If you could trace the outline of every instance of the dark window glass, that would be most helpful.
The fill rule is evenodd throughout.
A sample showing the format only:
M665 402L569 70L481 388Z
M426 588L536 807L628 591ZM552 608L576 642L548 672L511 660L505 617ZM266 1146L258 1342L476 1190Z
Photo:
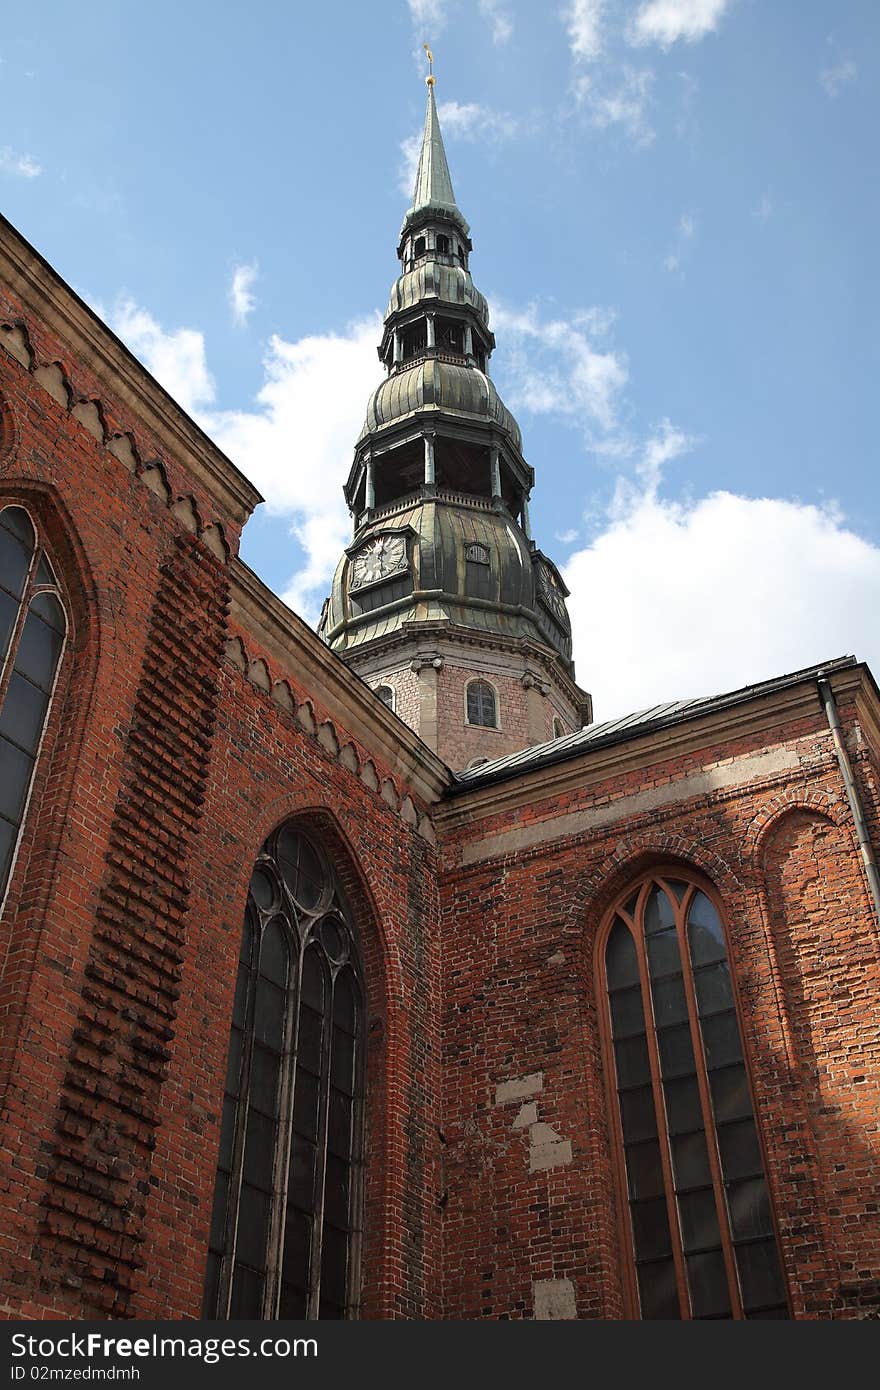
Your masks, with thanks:
M713 1189L711 1188L680 1195L678 1199L683 1248L687 1252L700 1249L714 1247L719 1244L719 1230Z
M0 665L5 658L19 609L19 601L0 588Z
M754 1121L722 925L710 897L683 879L648 880L634 891L630 889L612 921L604 957L618 1120L625 1164L632 1247L642 1318L727 1318L787 1316L769 1198Z
M486 681L472 681L467 688L467 719L469 724L493 728L498 727L495 690Z
M610 934L606 951L606 970L609 989L616 990L626 986L639 985L638 961L635 945L630 932L622 920L618 917ZM639 1002L641 997L639 990Z
M0 902L4 896L46 719L66 633L65 613L56 594L47 589L34 593L37 583L55 585L55 577L41 548L32 521L25 510L16 506L0 509Z
M57 662L64 636L43 620L34 609L39 599L35 599L26 618L19 642L15 663L16 670L46 692L50 692Z
M19 823L31 777L34 764L34 758L12 744L4 737L0 737L0 765L3 775L0 781L0 815L6 818L15 825Z
M394 692L393 688L387 685L380 685L375 689L375 693L380 701L393 711L394 708Z
M359 1131L362 996L356 939L339 888L320 847L291 823L268 839L251 879L231 1031L225 1103L204 1300L205 1316L226 1318L342 1318L352 1315L357 1302L352 1277L357 1212L356 1191L360 1168Z
M730 1213L732 1237L735 1241L761 1237L772 1236L773 1232L768 1193L763 1177L759 1177L740 1182L730 1183L728 1187L728 1200Z
M722 1249L718 1249L688 1256L686 1263L693 1318L730 1317L730 1296Z
M722 1166L726 1179L730 1181L743 1177L762 1173L763 1164L753 1119L718 1126L718 1137Z
M625 1144L652 1137L657 1134L653 1095L651 1086L620 1093L620 1100Z
M775 1240L770 1239L738 1246L736 1254L744 1308L749 1312L770 1305L785 1306L785 1295Z
M681 1317L674 1264L671 1258L663 1261L642 1265L638 1271L639 1290L643 1319L654 1319L677 1320Z
M611 1009L614 1026L615 1036L619 1038L623 1036L644 1030L644 1018L641 991L637 985L636 987L616 991L611 994Z
M700 1130L694 1133L682 1134L671 1138L673 1169L676 1190L680 1192L695 1187L711 1183L711 1172L706 1144L705 1134Z
M15 599L19 599L22 595L36 542L33 526L27 513L22 508L6 507L0 513L0 587Z
M634 1198L643 1198L661 1195L663 1191L663 1175L659 1144L655 1139L642 1143L629 1145L626 1151L626 1159L629 1178L630 1195Z
M682 975L678 974L666 979L652 982L652 996L654 1008L655 1022L659 1028L688 1020L687 1002Z
M631 1037L622 1039L615 1043L615 1055L617 1066L618 1083L621 1089L650 1082L650 1067L647 1043L644 1033Z

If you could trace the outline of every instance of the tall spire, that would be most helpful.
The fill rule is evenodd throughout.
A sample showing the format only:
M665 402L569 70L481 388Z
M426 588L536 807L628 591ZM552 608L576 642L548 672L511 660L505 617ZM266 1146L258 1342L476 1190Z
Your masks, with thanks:
M428 88L428 96L424 131L413 195L412 212L428 207L457 208L440 128L434 95L434 86L432 82Z
M468 225L457 206L441 132L434 94L433 56L426 43L425 48L432 69L427 79L428 94L424 129L411 206L405 215L403 229L409 228L417 219L433 212L453 218L467 235Z

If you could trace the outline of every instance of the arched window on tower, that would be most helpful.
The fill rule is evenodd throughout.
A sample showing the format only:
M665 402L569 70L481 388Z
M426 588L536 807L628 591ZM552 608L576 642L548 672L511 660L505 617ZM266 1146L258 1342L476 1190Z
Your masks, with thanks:
M630 1295L634 1315L649 1319L763 1319L788 1317L785 1291L720 912L707 891L676 869L646 876L637 888L630 888L611 915L602 953L604 1040L622 1210L625 1216Z
M380 701L393 711L394 709L394 697L395 693L392 687L386 684L377 686L374 692Z
M360 1197L363 1022L363 989L357 937L344 898L322 847L290 821L269 837L259 857L249 887L234 1003L203 1315L224 1319L342 1319L356 1316Z
M436 249L439 254L449 254L450 247L449 238L444 235L438 235L436 241Z
M496 691L486 680L473 680L467 685L466 698L467 724L490 728L498 728L497 705Z
M554 717L553 722L553 737L554 739L562 737L565 735L566 731L564 723L562 719L558 717Z
M21 506L11 505L0 510L0 902L5 893L24 819L33 777L67 633L67 623L57 580L30 514Z
M415 240L413 248L413 252L414 258L419 258L425 254L426 246L426 242L424 237L420 237Z

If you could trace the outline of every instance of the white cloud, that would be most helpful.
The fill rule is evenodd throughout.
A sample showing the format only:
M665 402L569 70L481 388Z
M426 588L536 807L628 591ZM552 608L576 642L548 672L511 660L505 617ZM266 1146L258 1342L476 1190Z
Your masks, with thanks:
M842 87L855 80L857 73L857 67L854 61L847 59L841 59L830 67L820 72L819 80L829 98L835 98L839 93Z
M596 309L577 312L566 318L542 319L534 304L521 311L493 302L492 323L502 337L504 352L498 361L499 382L511 408L555 415L580 428L592 448L604 452L619 453L621 446L618 415L621 394L629 376L626 355L600 344L612 321L610 314Z
M520 127L518 121L507 112L497 111L478 103L460 103L454 100L440 104L437 109L443 137L451 141L458 139L470 141L499 142L512 138ZM408 197L413 193L423 133L420 129L400 143L401 159L398 181L400 190Z
M576 62L592 62L601 54L603 45L602 23L605 0L573 0L562 11L562 18L568 34L570 51Z
M193 414L211 405L215 398L215 385L207 366L204 336L200 330L184 328L166 331L147 310L140 307L129 297L121 296L108 314L99 304L94 307L130 349L184 409Z
M341 486L350 465L354 444L364 420L368 396L383 376L375 351L382 329L378 313L350 325L343 333L311 335L291 342L276 335L270 339L263 361L264 380L252 408L230 411L217 407L215 385L207 366L204 336L200 331L186 328L165 330L149 312L122 296L108 315L99 303L93 306L149 370L190 413L264 495L268 513L289 518L291 530L305 553L305 565L292 576L281 597L310 622L316 619L334 568L350 535L350 521Z
M513 32L513 21L509 6L502 0L479 0L479 11L489 25L491 30L493 44L501 45L509 41Z
M0 149L0 172L7 173L28 179L37 177L43 172L42 167L30 154L19 154L13 151L11 147L5 146Z
M677 228L676 239L672 249L664 258L663 264L665 269L670 272L680 271L690 244L696 236L697 226L695 215L685 211L680 217Z
M637 146L648 146L654 141L655 133L647 119L647 110L650 103L653 75L650 69L636 70L624 65L615 84L602 88L590 74L581 74L574 83L575 98L592 125L599 130L619 125Z
M243 327L256 305L256 299L253 289L259 274L259 264L255 261L248 264L242 264L235 267L230 285L228 297L234 321Z
M629 41L635 45L657 44L666 50L681 39L689 43L697 42L716 29L729 6L730 0L648 0L640 6L629 28Z
M437 33L444 27L446 20L446 7L445 0L406 0L413 24L416 28L421 30L430 29L432 33ZM426 31L425 37L430 38Z
M781 498L754 498L718 491L692 501L664 500L659 491L662 462L694 444L667 422L644 452L641 483L619 485L604 527L591 545L572 556L565 568L579 679L594 695L598 721L671 699L718 693L850 652L877 665L880 655L877 642L870 650L866 637L876 632L876 614L880 607L880 549L857 536L833 507L819 507Z
M291 529L305 552L305 566L292 576L281 597L311 622L315 620L340 553L350 538L350 522L341 487L350 465L354 444L363 423L368 396L382 378L375 348L382 329L378 315L351 324L344 333L313 335L291 342L274 335L264 358L264 381L252 409L208 412L199 421L264 495L268 512L290 518Z

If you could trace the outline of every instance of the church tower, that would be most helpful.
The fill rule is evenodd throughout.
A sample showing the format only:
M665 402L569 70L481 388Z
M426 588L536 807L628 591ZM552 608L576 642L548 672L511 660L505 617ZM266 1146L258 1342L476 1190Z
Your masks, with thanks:
M572 732L591 720L591 698L575 684L566 588L558 569L532 540L527 506L535 472L523 458L521 432L487 372L494 345L485 298L474 286L468 267L472 246L467 223L456 203L435 105L433 76L429 76L425 126L411 207L404 216L397 253L402 270L392 289L378 352L386 375L371 395L344 492L353 518L354 535L340 562L318 627L322 638L456 771Z

